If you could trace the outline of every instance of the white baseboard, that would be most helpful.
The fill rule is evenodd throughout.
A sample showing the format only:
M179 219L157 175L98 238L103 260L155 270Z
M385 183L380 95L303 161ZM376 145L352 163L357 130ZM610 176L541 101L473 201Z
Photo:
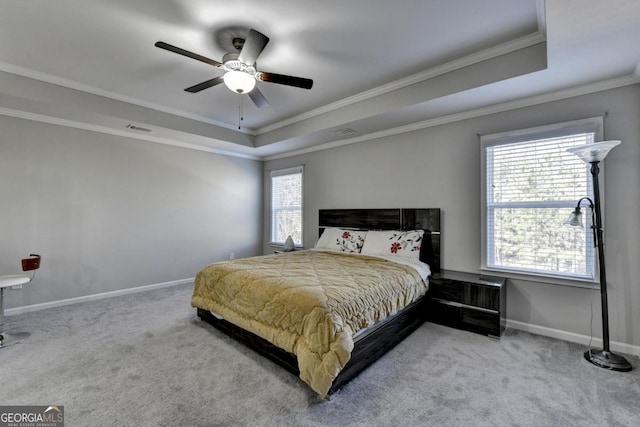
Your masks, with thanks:
M137 287L67 299L13 308L5 310L5 315L13 315L36 311L78 303L98 300L106 298L141 292L173 286L193 283L194 277L183 279ZM588 336L557 329L526 323L508 319L506 326L518 330L580 344L585 346L589 345L590 337ZM640 346L638 346L612 341L610 341L611 350L622 353L640 356ZM602 339L595 337L591 340L592 347L602 347Z
M506 327L520 330L531 333L576 343L587 346L591 338L588 336L551 328L512 320L507 320ZM612 351L633 355L640 356L640 346L637 346L620 342L610 341L610 347ZM594 348L602 348L603 344L602 339L594 336L591 340L591 346Z
M146 291L191 283L193 283L194 279L193 277L191 278L183 279L131 288L84 296L49 302L18 307L5 310L5 315L13 315L69 305L83 302L92 301L118 296Z

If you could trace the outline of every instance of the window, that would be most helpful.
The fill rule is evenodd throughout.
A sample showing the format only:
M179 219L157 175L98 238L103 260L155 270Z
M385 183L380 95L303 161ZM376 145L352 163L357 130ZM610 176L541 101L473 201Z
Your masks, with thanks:
M271 180L271 244L275 244L282 245L290 234L296 246L302 246L303 212L303 166L298 167L270 172Z
M577 156L566 151L570 147L592 143L601 139L602 118L588 119L512 132L482 136L483 174L483 269L584 280L593 280L595 276L595 251L591 223L591 211L586 203L582 203L585 228L577 231L562 224L581 198L587 196L593 200L590 167Z

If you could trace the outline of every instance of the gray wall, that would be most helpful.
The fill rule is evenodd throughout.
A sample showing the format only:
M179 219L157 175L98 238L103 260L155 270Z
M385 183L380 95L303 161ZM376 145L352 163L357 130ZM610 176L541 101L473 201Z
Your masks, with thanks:
M261 253L262 235L262 162L226 156L8 117L0 116L0 274L19 272L19 259L30 252L42 253L43 262L35 280L21 290L6 292L5 308L18 307L192 278L207 263L229 258L229 253L234 251L236 258Z
M424 207L441 207L443 217L443 264L446 269L477 271L480 265L480 145L478 135L603 115L609 112L605 122L605 139L621 139L624 143L608 154L604 173L606 197L606 238L611 340L628 346L640 346L640 239L636 238L640 230L640 190L640 85L635 85L429 128L409 133L292 157L265 162L265 170L305 164L304 217L304 247L312 247L317 239L318 208ZM591 301L594 307L594 338L601 338L599 292L588 289L547 284L542 281L509 280L507 314L512 324L536 332L571 339L575 333L583 338L590 335ZM269 201L265 197L264 242L268 242L268 215ZM269 195L269 180L264 180L265 194ZM266 253L271 250L265 243L262 250Z

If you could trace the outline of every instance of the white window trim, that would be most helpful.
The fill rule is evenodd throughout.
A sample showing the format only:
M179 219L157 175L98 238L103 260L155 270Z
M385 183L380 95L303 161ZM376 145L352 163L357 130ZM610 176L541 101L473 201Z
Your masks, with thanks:
M300 165L293 167L269 171L269 241L268 246L279 249L284 248L284 242L275 242L271 241L273 235L272 200L272 178L282 176L300 173L301 175L301 184L302 188L301 201L302 218L301 237L301 244L295 244L296 249L304 249L304 165Z
M597 261L595 264L594 279L588 279L550 275L532 272L519 272L487 266L487 186L486 165L487 155L486 148L490 146L545 138L555 136L562 133L594 132L594 142L603 141L603 116L589 118L547 125L517 130L484 135L480 135L481 153L481 262L480 271L488 273L497 273L504 277L526 281L594 289L599 289L599 278ZM604 161L598 165L600 170L599 179L599 185L602 210L602 218L604 224ZM597 251L593 250L594 256L597 257Z

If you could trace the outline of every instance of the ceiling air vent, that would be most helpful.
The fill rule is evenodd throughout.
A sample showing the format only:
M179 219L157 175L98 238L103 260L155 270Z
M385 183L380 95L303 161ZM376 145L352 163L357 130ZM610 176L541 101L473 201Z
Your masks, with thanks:
M350 128L345 128L343 129L333 131L333 135L338 137L342 137L352 135L357 133L358 132Z
M126 125L126 127L132 130L146 132L151 132L151 129L146 128L138 126L131 124Z

